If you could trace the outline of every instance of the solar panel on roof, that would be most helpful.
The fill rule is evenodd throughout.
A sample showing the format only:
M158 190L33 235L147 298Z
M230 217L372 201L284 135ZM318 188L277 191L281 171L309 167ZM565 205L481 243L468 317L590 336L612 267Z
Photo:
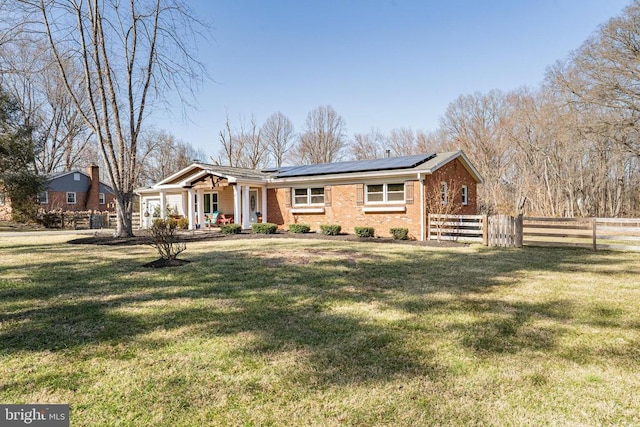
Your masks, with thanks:
M363 172L388 170L413 168L427 161L436 155L432 153L430 154L425 154L369 160L341 162L333 163L311 165L295 167L288 170L283 171L277 175L277 178L295 177L302 176Z

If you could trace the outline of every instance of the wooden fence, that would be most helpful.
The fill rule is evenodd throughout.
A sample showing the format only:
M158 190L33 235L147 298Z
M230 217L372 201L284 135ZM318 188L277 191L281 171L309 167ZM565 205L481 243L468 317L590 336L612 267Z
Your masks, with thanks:
M513 247L532 246L551 246L580 247L595 250L640 251L640 218L558 218L536 217L514 217L503 215L497 215L489 217L481 215L447 215L429 214L427 238L431 240L466 241L482 243L489 246Z
M48 212L43 214L42 220L46 227L51 228L61 228L78 230L87 229L116 228L117 218L115 213L94 213L86 211L68 211L66 212ZM133 229L140 229L140 217L139 213L133 212Z
M428 240L438 240L457 241L478 242L487 245L487 232L488 228L486 227L487 219L487 215L457 215L429 214L428 219L427 236Z
M595 218L557 218L535 217L523 217L523 237L525 245L544 246L562 246L581 247L596 250Z
M495 215L488 218L488 246L509 247L523 247L522 217L513 217L506 215Z

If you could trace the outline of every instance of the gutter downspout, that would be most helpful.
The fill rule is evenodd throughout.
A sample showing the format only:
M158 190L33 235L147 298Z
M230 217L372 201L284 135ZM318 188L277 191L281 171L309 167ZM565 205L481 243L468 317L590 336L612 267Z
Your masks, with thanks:
M420 237L420 241L425 241L425 204L424 183L424 179L422 173L418 173L418 180L420 187L420 230L421 234Z

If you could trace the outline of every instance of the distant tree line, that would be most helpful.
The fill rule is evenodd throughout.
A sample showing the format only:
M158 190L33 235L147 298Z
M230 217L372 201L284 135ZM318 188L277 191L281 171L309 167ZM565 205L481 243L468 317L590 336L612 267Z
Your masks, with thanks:
M321 106L310 111L301 132L295 133L289 119L278 111L259 126L253 117L249 123L232 127L227 116L226 129L220 133L221 152L214 159L217 163L245 167L259 167L269 165L316 163L366 159L463 149L485 180L479 193L480 210L487 213L513 213L523 211L530 215L561 216L640 216L640 0L629 5L620 16L609 20L567 58L552 65L539 88L522 88L505 93L497 90L460 96L449 105L441 118L439 128L432 132L400 128L385 133L376 129L347 137L345 120L330 106Z

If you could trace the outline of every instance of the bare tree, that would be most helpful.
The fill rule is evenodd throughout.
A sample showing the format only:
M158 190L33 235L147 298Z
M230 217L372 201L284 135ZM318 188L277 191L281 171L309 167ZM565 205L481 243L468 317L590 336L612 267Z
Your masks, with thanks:
M92 133L82 119L76 105L66 91L48 47L45 43L27 40L19 40L0 52L4 62L11 72L0 75L0 80L14 98L18 100L27 125L33 129L33 136L43 145L36 158L37 171L42 174L48 174L58 170L67 170L93 162L98 162L97 158L91 156L90 146L92 139ZM80 69L74 69L72 64L67 64L68 75L74 79L81 79L82 73ZM89 108L84 101L81 108Z
M141 160L140 165L140 171L138 185L151 185L184 168L197 160L203 160L206 156L202 150L196 148L189 143L177 140L174 135L164 130L151 130L141 135L139 156Z
M219 139L222 146L217 158L213 159L214 163L235 167L239 167L255 169L265 166L268 161L267 150L268 148L262 136L262 130L258 125L256 120L253 116L248 123L240 117L238 129L232 129L227 115L224 129L219 132Z
M298 143L295 148L296 154L295 158L296 163L303 164L311 164L330 163L339 160L346 142L345 137L346 126L344 120L332 107L328 106L320 106L308 113L305 125L305 129L301 135Z
M511 199L507 193L509 189L505 186L513 150L508 143L504 129L504 120L509 115L504 96L500 91L493 90L488 93L461 96L449 105L442 119L442 127L446 133L448 139L447 144L449 149L460 149L464 150L486 181L480 191L481 199L484 203L482 210L486 212L502 211L510 209L512 205Z
M385 136L382 131L375 129L371 129L371 131L367 133L355 133L352 140L349 144L347 152L348 151L349 158L356 160L363 160L381 158L385 156Z
M294 127L290 120L281 112L271 114L262 126L262 137L265 145L276 167L282 166L287 157L287 154L292 146L294 134Z
M633 1L623 12L621 16L613 18L604 25L577 50L571 56L568 61L560 62L549 72L558 86L563 88L571 95L570 99L580 111L589 111L591 119L588 123L583 123L585 130L603 135L607 135L635 155L640 157L640 81L640 1Z
M396 129L392 129L387 138L387 146L393 156L404 156L416 154L416 139L415 132L409 128L400 128Z
M21 17L30 34L42 34L49 46L65 89L98 142L112 186L115 191L118 214L116 236L129 236L133 235L132 224L133 195L138 169L138 143L149 108L166 97L172 90L186 102L195 78L202 76L205 70L192 54L193 39L201 34L202 22L193 15L186 4L179 0L145 0L125 3L115 0L77 2L73 0L19 0L25 16ZM69 71L69 64L76 64L83 72L81 81L75 80ZM81 108L85 98L89 108Z

